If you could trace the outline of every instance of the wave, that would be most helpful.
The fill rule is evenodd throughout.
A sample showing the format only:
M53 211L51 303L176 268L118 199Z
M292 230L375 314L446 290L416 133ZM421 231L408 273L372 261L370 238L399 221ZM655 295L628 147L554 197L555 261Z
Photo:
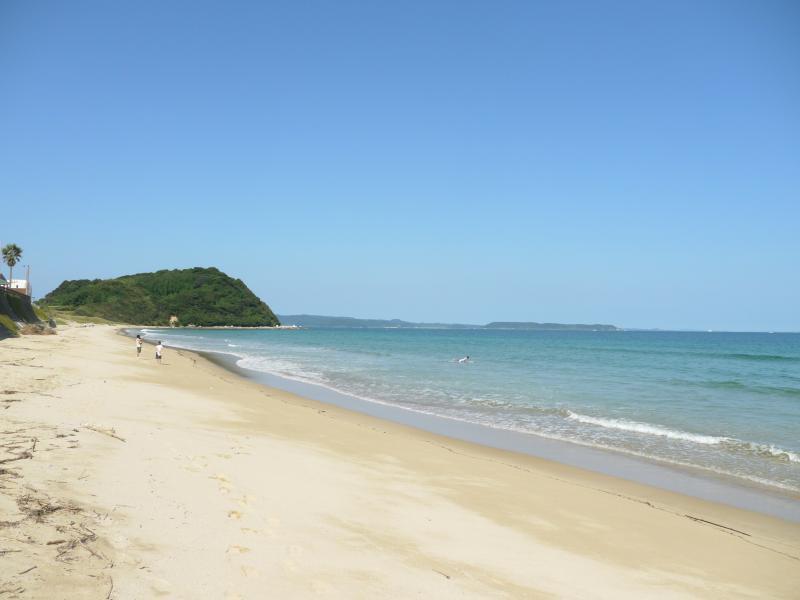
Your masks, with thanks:
M513 402L501 397L470 396L466 396L456 400L456 405L460 407L478 408L482 407L490 409L510 410L516 413L538 416L542 415L547 416L552 416L567 417L572 413L567 409L554 406L542 406L525 403Z
M673 378L664 381L670 385L705 388L710 389L731 390L742 391L754 394L765 395L781 395L793 397L800 397L800 387L777 386L761 385L751 385L735 380L714 380L698 381L679 378Z
M796 362L800 361L800 357L792 356L763 354L741 353L730 353L726 354L719 354L718 356L740 359L758 361L785 361Z
M742 390L758 394L776 394L792 396L800 396L800 388L777 386L762 386L750 385L734 380L723 380L721 381L713 381L697 382L696 385L703 387L715 389L727 389Z
M727 449L746 454L793 463L800 463L800 454L780 448L772 444L764 444L739 440L734 438L691 433L662 427L650 424L622 419L609 419L589 416L571 412L568 418L584 423L595 425L607 428L665 437L672 439L687 441L707 445L720 445Z
M777 393L785 395L794 396L800 397L800 388L789 387L771 386L765 386L758 389L763 393Z
M654 435L709 445L718 444L727 439L723 437L689 433L665 428L650 424L622 419L610 419L588 416L573 412L569 412L568 418L584 423L595 425L607 428L646 434Z
M237 354L238 361L235 363L240 367L297 381L319 385L325 385L323 375L299 364L289 360L246 354Z
M777 447L771 444L762 444L731 439L726 439L722 444L734 451L744 452L744 453L770 459L776 459L783 462L794 463L800 463L800 454Z
M578 346L577 349L593 352L602 352L624 354L647 355L666 355L690 357L716 358L755 361L800 362L800 356L777 354L765 354L741 352L720 352L679 350L656 348L638 348L603 346Z

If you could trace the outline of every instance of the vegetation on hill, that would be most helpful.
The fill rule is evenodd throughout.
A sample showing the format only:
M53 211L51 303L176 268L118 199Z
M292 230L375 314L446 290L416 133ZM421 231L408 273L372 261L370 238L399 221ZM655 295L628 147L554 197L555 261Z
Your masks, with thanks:
M3 339L7 337L16 337L18 334L18 327L15 321L11 319L8 315L0 314L0 339Z
M33 306L28 296L0 287L0 339L11 336L16 336L20 327L27 324L38 325L41 323L40 317Z
M215 268L199 268L168 270L124 276L113 279L77 280L65 281L42 300L47 307L85 317L98 317L109 321L145 325L169 325L171 316L177 316L180 324L191 324L199 326L274 326L280 323L269 307L247 288L241 280L232 278Z

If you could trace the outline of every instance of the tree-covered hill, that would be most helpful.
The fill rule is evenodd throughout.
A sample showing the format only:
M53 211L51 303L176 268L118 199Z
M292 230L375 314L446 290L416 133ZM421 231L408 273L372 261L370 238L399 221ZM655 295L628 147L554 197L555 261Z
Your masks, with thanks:
M192 324L200 326L278 326L279 321L269 307L247 288L241 280L232 278L215 268L198 268L169 270L123 276L114 279L76 280L65 281L42 300L47 306L83 316L100 317L111 321L145 325L167 325L173 315L178 317L180 324Z

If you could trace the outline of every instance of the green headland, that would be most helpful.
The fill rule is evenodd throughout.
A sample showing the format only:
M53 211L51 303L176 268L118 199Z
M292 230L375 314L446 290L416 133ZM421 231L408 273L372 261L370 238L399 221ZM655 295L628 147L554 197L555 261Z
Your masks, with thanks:
M239 326L243 327L274 326L281 324L272 310L239 279L235 279L213 267L167 270L123 276L112 279L66 280L42 299L41 304L61 315L100 319L112 322L145 325Z

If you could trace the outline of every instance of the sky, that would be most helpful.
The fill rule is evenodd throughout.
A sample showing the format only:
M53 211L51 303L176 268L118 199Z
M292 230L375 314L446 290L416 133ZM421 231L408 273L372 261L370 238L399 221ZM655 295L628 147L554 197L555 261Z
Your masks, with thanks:
M610 323L625 327L800 331L800 2L771 0L555 2L509 1L108 2L3 0L0 11L0 243L15 242L25 250L21 266L30 265L34 296L42 296L65 279L102 278L166 268L213 266L242 279L279 314L305 313L425 321L481 323L498 320Z

